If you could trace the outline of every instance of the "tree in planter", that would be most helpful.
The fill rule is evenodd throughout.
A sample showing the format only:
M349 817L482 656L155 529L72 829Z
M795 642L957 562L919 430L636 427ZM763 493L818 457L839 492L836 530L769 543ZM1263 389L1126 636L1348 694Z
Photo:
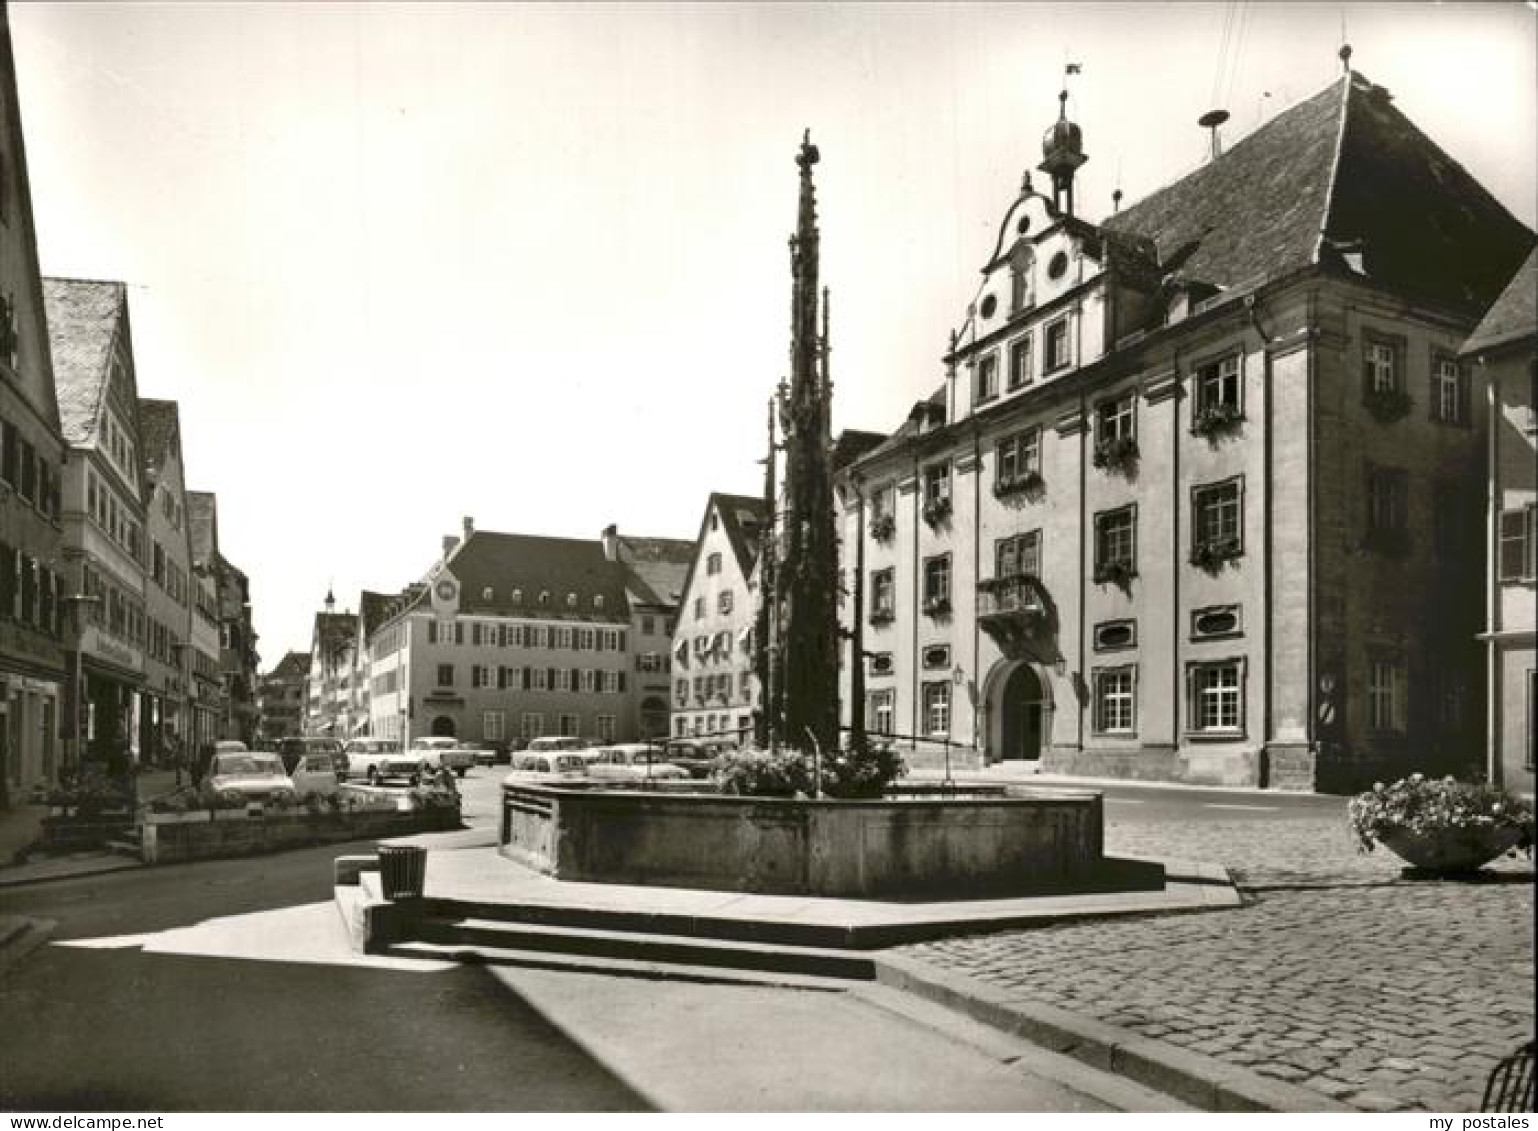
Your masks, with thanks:
M871 536L877 541L884 542L892 538L895 533L895 520L891 515L883 514L877 516L871 520L870 529Z
M1397 388L1369 390L1363 401L1370 414L1380 423L1390 423L1398 420L1409 414L1414 404L1413 398L1407 393Z
M1135 575L1135 571L1131 563L1122 559L1113 559L1097 566L1094 573L1094 581L1099 584L1111 583L1125 590L1129 588L1131 580Z
M927 615L936 616L948 614L951 610L951 603L948 597L933 597L925 600L923 610Z
M1092 456L1092 463L1097 469L1126 474L1135 467L1139 457L1139 450L1136 440L1130 436L1117 436L1099 440L1096 444Z
M1236 560L1240 555L1240 548L1237 539L1219 539L1199 542L1194 548L1191 557L1192 564L1209 573L1216 574L1226 562Z
M996 497L1004 498L1016 495L1035 495L1044 490L1045 481L1039 472L1032 470L1019 475L998 481L993 489Z
M952 508L950 499L942 497L924 504L922 514L925 522L931 526L936 526L948 519L951 514Z

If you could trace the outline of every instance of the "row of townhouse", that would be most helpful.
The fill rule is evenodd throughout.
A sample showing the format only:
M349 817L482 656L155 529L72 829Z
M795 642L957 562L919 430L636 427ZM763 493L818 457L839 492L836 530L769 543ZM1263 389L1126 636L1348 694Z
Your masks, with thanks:
M407 741L419 736L448 736L492 744L513 744L544 735L571 735L605 742L665 737L668 731L669 646L682 579L693 544L685 541L627 536L610 527L596 540L568 539L477 530L466 518L462 537L445 538L442 556L422 580L393 595L363 592L358 613L336 612L329 593L326 610L316 615L304 695L304 732L342 737L370 735Z
M46 278L40 274L8 22L0 10L0 432L0 779L3 803L57 779L67 762L172 759L218 737L244 734L237 704L256 663L247 605L230 600L239 573L219 556L213 530L214 497L185 490L180 419L176 402L139 397L126 291L122 283ZM209 538L195 538L198 509L206 512ZM240 646L221 650L221 637Z
M891 435L838 459L843 721L901 741L910 764L976 768L1013 760L1061 773L1283 788L1347 789L1413 770L1484 775L1531 794L1538 693L1534 675L1535 445L1533 235L1393 106L1390 93L1353 71L1144 200L1093 224L1073 213L1073 178L1085 159L1080 128L1062 113L1043 139L1040 193L1029 175L1002 215L976 291L946 352L944 380ZM673 734L745 733L761 700L752 650L766 509L760 500L718 494L709 498L674 637Z

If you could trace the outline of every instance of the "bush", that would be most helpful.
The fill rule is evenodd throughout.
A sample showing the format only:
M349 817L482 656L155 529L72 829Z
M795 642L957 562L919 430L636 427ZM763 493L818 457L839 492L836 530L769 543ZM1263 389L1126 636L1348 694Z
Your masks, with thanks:
M874 799L882 796L886 787L904 775L907 769L905 762L892 743L870 743L864 754L850 749L839 750L824 760L822 785L825 793L833 797Z
M725 751L716 757L712 773L713 779L723 794L747 796L790 797L812 793L810 759L794 751L772 752L749 748Z
M456 811L460 805L460 798L456 790L438 785L412 787L408 792L413 810L451 809Z
M1534 813L1532 804L1491 785L1460 782L1450 776L1434 781L1416 773L1389 786L1377 782L1371 791L1357 795L1348 804L1348 818L1361 852L1371 852L1384 834L1399 830L1420 834L1449 830L1500 827L1517 829L1522 836L1516 847L1531 855L1534 838Z

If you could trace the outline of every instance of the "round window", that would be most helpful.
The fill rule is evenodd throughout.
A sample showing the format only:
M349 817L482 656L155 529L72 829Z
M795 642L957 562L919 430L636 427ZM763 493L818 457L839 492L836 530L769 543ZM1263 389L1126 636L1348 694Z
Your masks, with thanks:
M1055 280L1060 278L1066 273L1068 266L1068 259L1065 253L1060 251L1053 256L1049 263L1048 270L1049 277Z
M990 294L983 299L981 305L981 313L983 318L991 318L995 312L997 307L997 301L995 297Z

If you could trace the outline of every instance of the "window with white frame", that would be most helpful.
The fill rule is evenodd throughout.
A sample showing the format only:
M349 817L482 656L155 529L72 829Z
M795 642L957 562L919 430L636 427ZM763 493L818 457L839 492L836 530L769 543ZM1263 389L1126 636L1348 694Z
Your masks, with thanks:
M1008 486L1032 474L1040 474L1040 429L1034 426L1002 438L997 445L997 486Z
M581 721L579 713L562 712L558 717L559 735L563 737L579 737L581 733Z
M1193 488L1193 549L1209 548L1230 550L1237 555L1242 545L1242 483L1236 478L1220 483Z
M895 586L894 571L889 568L871 573L871 614L877 617L888 617L895 614Z
M484 665L475 664L471 666L471 687L476 689L491 687L490 668Z
M566 692L572 690L572 669L562 667L553 669L553 691Z
M867 727L872 734L889 735L893 733L895 693L892 689L871 692L868 696Z
M924 683L922 688L923 702L923 721L926 734L932 737L949 737L950 729L951 685L949 680Z
M1244 728L1243 665L1238 659L1197 663L1188 666L1189 703L1188 708L1189 730L1198 733L1241 733Z
M1093 713L1094 729L1098 734L1134 734L1136 727L1136 668L1129 666L1120 668L1100 669L1093 671Z
M923 564L923 574L924 584L923 597L926 608L944 606L949 607L951 596L951 562L949 553L926 559Z
M1096 515L1095 565L1097 572L1116 567L1135 568L1136 556L1136 517L1135 506L1130 505Z
M1195 409L1198 414L1221 408L1237 411L1242 409L1242 391L1239 353L1234 353L1196 368Z
M552 649L565 650L571 650L573 641L573 632L572 628L565 626L554 628L554 639L551 645Z
M1007 578L1025 575L1040 576L1040 559L1041 533L1039 529L995 540L995 578Z
M610 714L600 714L595 717L595 726L597 740L602 743L611 743L615 739L617 727L617 716Z
M1538 573L1538 554L1534 551L1538 543L1538 531L1534 528L1538 520L1538 505L1530 504L1523 508L1504 511L1499 516L1498 580L1502 582L1531 582Z
M505 712L501 710L487 710L482 712L482 740L490 742L498 742L505 740Z
M1135 395L1130 393L1103 401L1097 406L1098 428L1097 442L1106 443L1114 441L1135 439Z
M977 360L974 390L974 403L981 403L995 398L998 393L998 356L996 352L990 352Z
M930 464L924 468L923 483L923 502L926 507L949 503L951 494L950 462L946 460Z
M1398 344L1393 339L1369 335L1364 335L1364 377L1365 391L1369 393L1386 393L1399 391L1401 371Z
M1008 390L1013 391L1033 382L1034 377L1031 335L1025 335L1011 344L1009 350Z
M540 712L524 712L521 714L520 727L521 738L529 740L540 737L544 734L544 714Z
M1461 367L1454 357L1434 353L1432 362L1431 393L1432 420L1441 423L1459 425L1468 423L1467 383Z
M1069 333L1069 319L1064 317L1048 325L1045 331L1045 346L1044 371L1050 374L1068 366L1072 361Z
M1402 733L1405 728L1406 686L1407 680L1403 660L1397 657L1377 656L1369 661L1368 702L1369 727L1376 732Z
M596 691L597 685L597 672L593 669L580 669L580 690L585 693L592 693Z
M549 670L543 667L533 667L526 669L529 679L529 686L531 690L540 691L548 690L548 684Z
M895 508L895 487L891 483L873 491L871 495L871 516L873 520L879 518L893 516Z

